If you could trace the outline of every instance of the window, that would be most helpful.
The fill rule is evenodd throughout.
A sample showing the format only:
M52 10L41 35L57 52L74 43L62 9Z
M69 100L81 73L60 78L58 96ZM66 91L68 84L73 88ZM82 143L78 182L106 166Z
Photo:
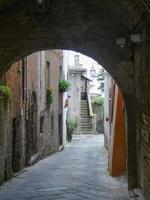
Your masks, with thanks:
M40 133L43 133L44 131L44 116L41 116L40 121Z
M48 60L46 63L45 75L46 83L46 88L49 88L50 84L50 63Z
M53 132L54 128L54 115L52 115L51 118L51 129Z
M75 55L74 58L74 62L75 66L78 66L79 64L79 55Z

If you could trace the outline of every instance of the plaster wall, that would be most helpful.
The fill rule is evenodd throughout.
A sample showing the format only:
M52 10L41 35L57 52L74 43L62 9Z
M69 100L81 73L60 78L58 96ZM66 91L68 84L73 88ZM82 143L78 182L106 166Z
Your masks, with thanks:
M80 132L80 124L81 116L80 118L81 98L81 87L82 83L81 78L81 74L79 73L69 73L69 81L71 84L71 89L69 91L70 98L69 100L68 117L71 118L77 118L78 120L78 126L75 132L75 134L79 134Z
M110 105L110 89L111 85L110 84L111 80L110 82L111 78L110 76L107 72L105 75L104 84L104 143L107 148L108 148L109 144L110 127L109 119Z

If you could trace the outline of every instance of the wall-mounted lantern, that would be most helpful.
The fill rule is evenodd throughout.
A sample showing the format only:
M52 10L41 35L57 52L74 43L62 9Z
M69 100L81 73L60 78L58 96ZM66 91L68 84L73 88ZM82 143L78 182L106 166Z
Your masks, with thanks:
M130 38L133 43L141 43L143 41L143 37L142 34L132 34L131 33Z
M39 13L44 13L48 12L49 8L49 1L51 0L36 0L36 11Z
M92 65L92 68L90 70L90 74L92 78L96 77L96 71Z

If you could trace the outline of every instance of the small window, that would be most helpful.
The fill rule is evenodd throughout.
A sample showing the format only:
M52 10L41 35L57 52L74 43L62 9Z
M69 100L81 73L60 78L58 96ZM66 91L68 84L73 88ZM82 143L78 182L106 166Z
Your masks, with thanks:
M46 87L48 88L50 84L50 62L48 60L46 63L45 75L46 83Z
M44 117L43 115L40 119L40 133L43 133L44 131Z
M52 115L51 118L51 129L53 132L54 128L54 115Z

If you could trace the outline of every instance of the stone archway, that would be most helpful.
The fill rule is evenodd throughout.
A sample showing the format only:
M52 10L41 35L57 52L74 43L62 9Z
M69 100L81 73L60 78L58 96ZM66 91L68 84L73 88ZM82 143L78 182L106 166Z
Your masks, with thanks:
M137 161L136 136L138 131L141 135L141 127L137 130L138 125L137 125L139 118L140 120L143 113L149 116L150 106L150 95L147 88L149 88L149 79L144 70L143 79L139 74L141 70L136 53L140 54L149 55L149 40L148 35L149 31L149 2L143 4L142 1L130 0L123 1L113 0L100 1L94 0L78 0L74 1L66 0L59 1L55 0L51 0L48 4L44 4L37 9L37 0L22 0L24 1L14 0L12 1L9 0L0 2L0 25L1 29L0 34L0 76L9 68L9 66L21 57L38 50L55 49L62 49L75 50L91 57L100 63L111 75L116 81L124 97L127 110L128 126L128 176L129 188L138 187L137 176ZM144 29L146 37L144 42L137 45L133 44L130 39L130 35L133 33L142 33ZM116 44L116 38L126 38L126 45L122 48ZM142 82L145 77L147 77L146 90L144 94L142 90ZM141 64L144 65L144 64L141 60ZM149 73L149 66L147 70ZM143 50L138 50L143 48Z

